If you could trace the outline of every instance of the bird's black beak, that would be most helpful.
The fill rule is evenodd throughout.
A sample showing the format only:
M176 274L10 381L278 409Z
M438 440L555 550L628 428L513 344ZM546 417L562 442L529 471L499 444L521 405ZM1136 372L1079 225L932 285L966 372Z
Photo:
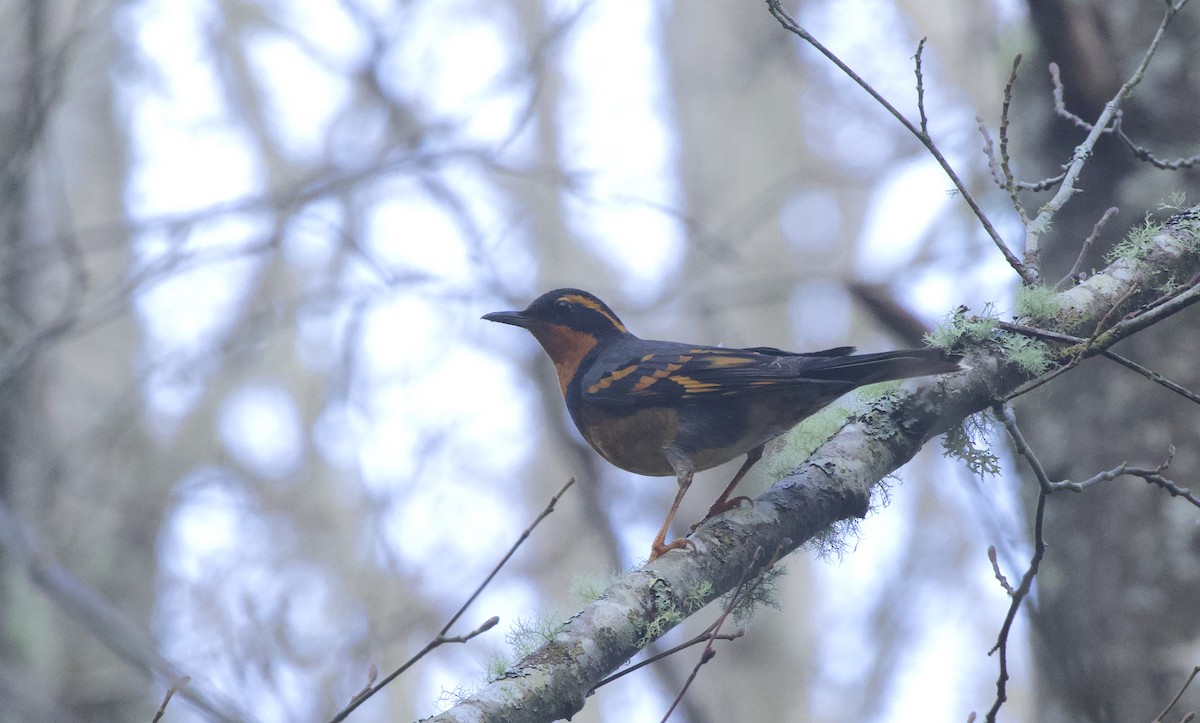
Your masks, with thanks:
M481 317L482 319L495 322L512 325L524 328L529 328L535 321L522 311L501 311L486 314Z

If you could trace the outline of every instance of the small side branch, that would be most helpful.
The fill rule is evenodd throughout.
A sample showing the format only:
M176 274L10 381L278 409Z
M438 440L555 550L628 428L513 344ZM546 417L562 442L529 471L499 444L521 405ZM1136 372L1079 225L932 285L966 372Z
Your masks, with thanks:
M1162 723L1164 719L1177 704L1200 672L1200 665L1194 666L1190 674L1177 694L1161 713L1151 723ZM1195 718L1195 713L1190 713L1191 718Z
M1044 534L1044 518L1046 499L1053 490L1053 484L1046 474L1044 468L1024 438L1017 425L1016 417L1010 405L998 405L994 410L997 416L1003 423L1013 441L1017 453L1027 461L1040 484L1035 514L1033 535L1034 549L1029 565L1016 589L1005 586L1012 600L994 646L988 653L998 653L999 669L996 683L997 695L992 707L985 716L985 722L994 723L1001 707L1007 699L1006 685L1009 678L1007 654L1008 637L1022 602L1030 593L1046 549ZM1002 577L996 564L997 577Z
M1039 485L1033 532L1034 551L1027 569L1016 587L1011 586L999 567L994 546L989 548L988 555L996 577L1012 600L995 644L988 654L998 652L999 668L996 683L997 697L985 717L986 721L993 722L1007 698L1006 686L1008 679L1007 643L1011 628L1023 600L1030 593L1046 549L1044 530L1045 503L1049 495L1062 490L1081 491L1089 486L1125 475L1137 476L1168 491L1173 496L1182 497L1195 506L1200 507L1200 501L1189 489L1179 487L1161 474L1169 467L1175 451L1173 446L1169 449L1167 459L1155 468L1146 469L1122 465L1094 476L1079 483L1051 481L1040 461L1020 431L1012 405L1005 404L994 407L995 414L1001 420L1013 443L1016 453L1027 462ZM1156 720L1160 721L1174 705L1182 694L1183 690ZM1195 670L1184 686L1185 690L1196 674Z
M1184 158L1178 158L1174 160L1165 160L1157 158L1149 149L1139 145L1130 138L1120 125L1120 117L1118 117L1114 127L1117 138L1121 140L1135 157L1161 170L1173 171L1193 168L1200 164L1200 154Z
M374 683L376 671L373 667L368 677L367 685L342 709L331 718L329 723L337 723L346 719L356 708L410 668L428 653L444 644L453 643L465 643L496 626L499 622L499 618L495 616L489 618L476 628L468 633L456 636L447 636L448 631L460 618L529 537L542 520L554 511L555 504L576 481L572 476L566 483L550 500L547 505L522 533L499 562L437 634L417 653L378 683Z
M928 39L924 37L919 41L915 56L915 69L917 97L917 101L920 124L920 131L923 135L928 136L928 121L924 101L924 82L922 66L923 51Z
M1069 287L1076 280L1081 268L1084 258L1106 223L1120 211L1117 207L1110 207L1095 224L1090 234L1084 241L1073 265L1066 275L1054 286L1057 292Z
M159 707L152 719L152 723L157 723L162 719L171 700L176 692L185 688L190 682L190 676L185 675L176 680L169 686Z
M1148 483L1162 488L1173 497L1180 497L1197 507L1200 507L1200 499L1189 488L1181 487L1163 476L1173 460L1176 449L1172 446L1168 448L1167 459L1155 468L1142 468L1123 464L1079 482L1064 481L1052 484L1052 491L1067 490L1078 492L1088 487L1099 483L1113 480L1126 475L1142 478Z
M756 548L753 557L745 567L739 580L721 614L711 627L713 632L693 669L669 708L661 720L661 723L666 723L698 675L700 668L715 656L713 645L722 626L736 607L743 599L748 583L751 587L766 574L779 559L781 551L777 551L751 582L750 577L751 571L756 568L764 553L762 546Z
M1004 87L1001 117L999 128L999 144L1000 164L1003 180L1003 187L1008 191L1012 205L1023 225L1028 225L1029 219L1017 196L1018 189L1011 168L1011 160L1008 149L1009 112L1011 105L1013 88L1015 84L1022 56L1019 52L1014 57L1010 75Z

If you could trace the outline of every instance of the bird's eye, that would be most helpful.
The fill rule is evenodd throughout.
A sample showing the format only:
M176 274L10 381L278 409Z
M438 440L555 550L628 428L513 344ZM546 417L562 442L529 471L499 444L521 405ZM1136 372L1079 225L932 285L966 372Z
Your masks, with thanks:
M572 309L571 303L561 299L555 302L555 306L557 311L561 316L565 316L569 315Z

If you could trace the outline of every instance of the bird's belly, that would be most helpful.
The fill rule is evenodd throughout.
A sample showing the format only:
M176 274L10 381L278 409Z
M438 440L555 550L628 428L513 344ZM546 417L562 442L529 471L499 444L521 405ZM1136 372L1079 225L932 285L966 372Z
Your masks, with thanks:
M602 423L599 411L586 409L586 404L576 422L585 439L605 459L621 469L648 476L664 476L676 474L664 449L670 446L685 456L697 471L711 468L727 462L772 439L788 429L791 424L777 425L725 409L699 409L660 407L648 408L621 415L605 414Z
M647 476L659 476L674 475L674 471L663 449L674 441L678 426L678 416L670 409L655 408L642 410L625 415L609 417L601 423L585 410L577 424L582 434L596 452L612 464L624 470Z

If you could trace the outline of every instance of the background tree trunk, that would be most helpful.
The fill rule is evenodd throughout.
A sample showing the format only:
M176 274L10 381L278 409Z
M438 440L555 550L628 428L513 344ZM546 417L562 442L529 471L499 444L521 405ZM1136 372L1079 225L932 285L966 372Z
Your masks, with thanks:
M96 12L91 2L5 2L2 42L13 62L6 70L3 124L4 191L0 200L3 223L3 304L5 362L21 357L0 381L0 493L20 526L44 541L49 552L126 614L149 629L155 603L156 541L172 480L159 474L157 446L147 438L136 386L137 332L128 309L84 328L75 326L83 310L122 285L127 269L126 236L119 227L101 235L94 232L123 213L121 179L128 163L124 130L116 124L110 73L123 51L107 28L108 12ZM22 576L6 574L0 604L5 641L0 654L7 666L25 660L26 676L6 674L3 720L132 720L153 715L146 679L103 645Z
M1050 500L1046 526L1049 550L1039 575L1034 620L1039 709L1043 721L1125 721L1152 719L1171 699L1195 663L1200 636L1200 530L1195 523L1197 513L1137 479L1122 478L1080 495ZM1163 460L1170 444L1178 450L1171 470L1182 485L1195 487L1200 455L1200 430L1196 405L1154 386L1114 363L1097 359L1021 401L1022 423L1052 479L1080 480L1125 461L1151 467ZM1161 5L1056 1L1028 3L1041 49L1024 65L1017 95L1021 110L1009 133L1028 147L1019 155L1023 177L1052 176L1082 138L1082 132L1050 113L1047 62L1061 66L1068 110L1093 120L1140 60L1161 17ZM1198 172L1164 172L1137 160L1115 139L1104 140L1088 164L1078 193L1055 223L1052 244L1044 254L1046 277L1052 283L1071 267L1083 240L1110 205L1121 211L1106 227L1082 268L1101 266L1102 255L1142 220L1143 209L1153 209L1179 191L1196 197ZM1200 130L1200 23L1192 6L1176 17L1146 78L1124 106L1124 130L1165 160L1195 154ZM1200 388L1200 310L1193 308L1114 349L1192 390ZM1178 711L1200 707L1200 688L1193 686Z

